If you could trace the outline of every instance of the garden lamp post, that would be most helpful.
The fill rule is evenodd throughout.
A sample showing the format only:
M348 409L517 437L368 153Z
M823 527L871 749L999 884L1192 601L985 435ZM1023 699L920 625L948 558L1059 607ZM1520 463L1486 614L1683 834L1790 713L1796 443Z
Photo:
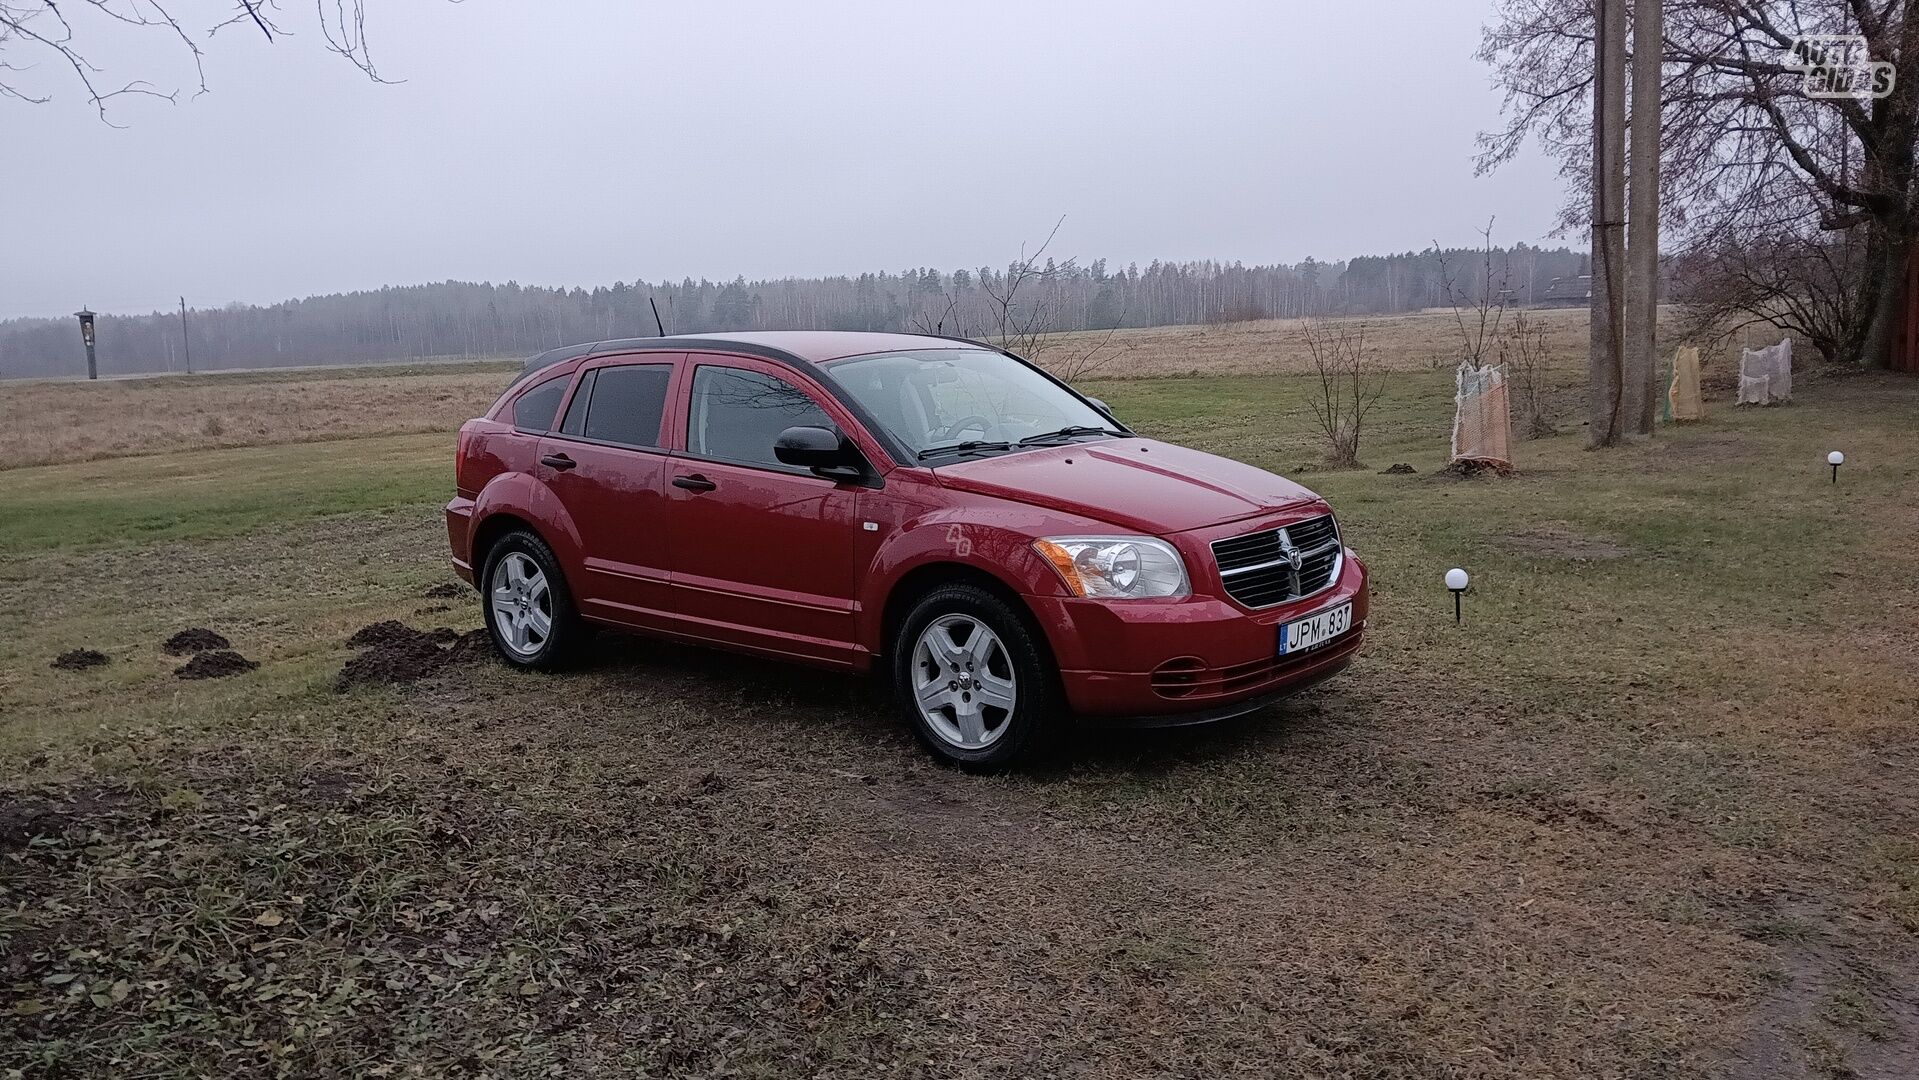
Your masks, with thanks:
M1452 593L1455 603L1455 620L1457 626L1462 620L1461 598L1469 583L1469 577L1466 571L1460 568L1453 568L1446 572L1444 580L1446 587Z
M1826 460L1832 471L1832 483L1836 485L1839 468L1846 460L1843 452L1835 450L1828 453Z
M95 319L96 313L84 307L74 314L79 321L86 354L88 379L97 380L97 369L95 347Z

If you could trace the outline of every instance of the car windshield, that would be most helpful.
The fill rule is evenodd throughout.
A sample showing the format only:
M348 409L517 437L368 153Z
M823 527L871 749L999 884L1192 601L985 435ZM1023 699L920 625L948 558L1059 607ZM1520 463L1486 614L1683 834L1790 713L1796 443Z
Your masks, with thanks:
M1114 422L1035 369L1001 353L975 348L953 348L877 354L839 361L829 366L836 381L913 453L933 459L950 447L953 454L1011 449L1022 441L1062 432L1061 438L1118 430Z

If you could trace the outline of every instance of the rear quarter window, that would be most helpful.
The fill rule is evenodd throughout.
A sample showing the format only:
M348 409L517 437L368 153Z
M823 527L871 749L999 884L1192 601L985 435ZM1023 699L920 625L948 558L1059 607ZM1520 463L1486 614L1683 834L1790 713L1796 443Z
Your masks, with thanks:
M544 432L551 429L561 400L570 379L563 376L552 379L528 389L517 397L510 408L511 421L516 428L529 431Z

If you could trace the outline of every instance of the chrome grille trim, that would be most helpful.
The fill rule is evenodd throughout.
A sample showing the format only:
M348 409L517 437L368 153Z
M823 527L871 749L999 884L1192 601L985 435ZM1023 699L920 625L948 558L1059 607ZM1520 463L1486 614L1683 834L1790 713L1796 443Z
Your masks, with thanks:
M1343 568L1343 545L1333 515L1327 514L1282 526L1213 541L1210 546L1227 595L1249 609L1260 609L1303 600L1334 587ZM1282 531L1302 557L1297 572L1283 555Z

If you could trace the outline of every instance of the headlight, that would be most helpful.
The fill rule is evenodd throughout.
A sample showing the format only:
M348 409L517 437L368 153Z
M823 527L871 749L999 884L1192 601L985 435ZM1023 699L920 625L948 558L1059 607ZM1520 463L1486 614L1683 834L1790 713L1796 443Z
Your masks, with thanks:
M1180 555L1166 541L1140 536L1094 536L1090 537L1055 537L1036 540L1033 547L1054 567L1069 590L1079 597L1118 599L1184 597L1191 591Z

